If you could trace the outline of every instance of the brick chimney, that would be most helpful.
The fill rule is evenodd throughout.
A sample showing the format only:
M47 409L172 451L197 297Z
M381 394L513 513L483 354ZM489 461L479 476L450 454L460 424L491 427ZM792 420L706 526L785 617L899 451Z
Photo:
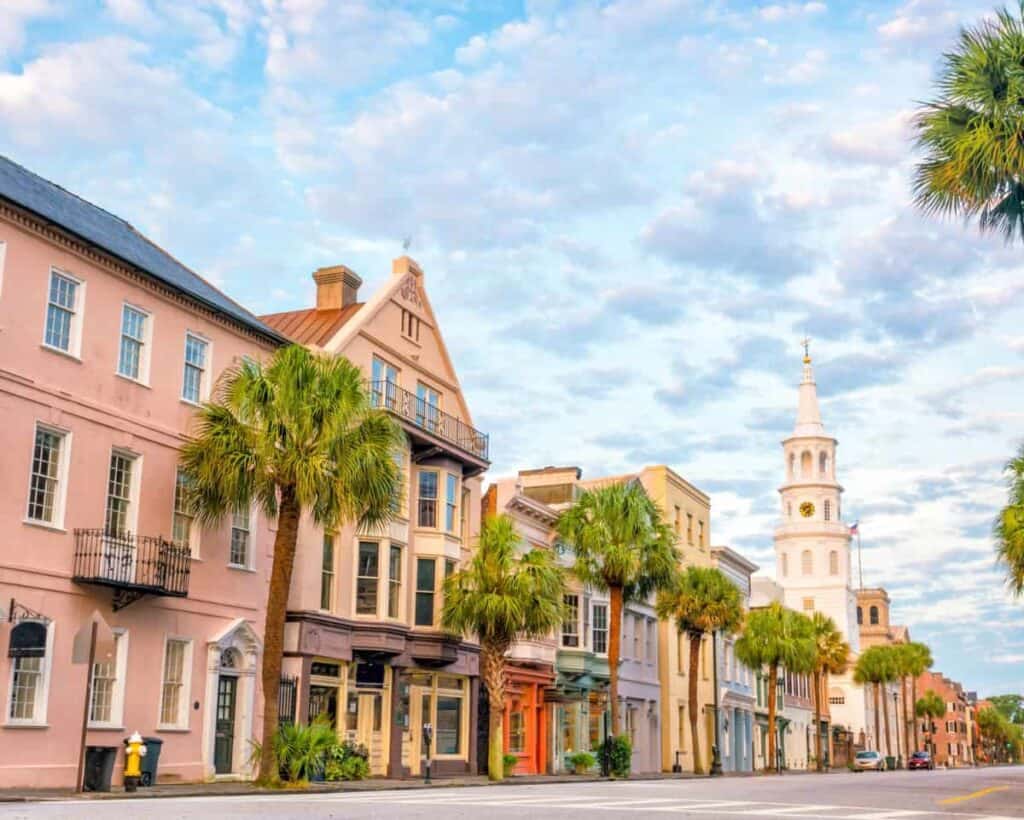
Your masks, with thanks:
M356 302L358 298L358 290L362 283L361 279L354 271L343 265L337 265L318 269L313 274L313 278L317 286L316 305L316 310L330 310L339 309Z

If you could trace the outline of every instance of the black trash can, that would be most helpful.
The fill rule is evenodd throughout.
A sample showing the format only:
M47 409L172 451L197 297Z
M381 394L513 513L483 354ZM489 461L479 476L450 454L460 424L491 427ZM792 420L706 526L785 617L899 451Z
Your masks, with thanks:
M117 747L95 746L87 746L84 769L83 791L110 792L112 775L117 753Z
M147 751L146 755L142 758L140 766L141 772L141 777L140 784L143 786L151 786L155 784L157 779L157 769L163 742L162 738L154 737L144 737L143 740Z

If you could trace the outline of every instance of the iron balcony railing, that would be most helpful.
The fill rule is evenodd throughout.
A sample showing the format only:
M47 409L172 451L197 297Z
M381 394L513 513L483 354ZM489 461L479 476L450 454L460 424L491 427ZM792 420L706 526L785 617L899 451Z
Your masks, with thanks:
M75 529L75 548L73 577L77 581L160 595L183 597L188 594L191 554L189 548L178 546L160 537L142 536L132 533L109 534L105 529Z
M430 404L425 400L389 381L373 381L369 383L372 406L383 408L429 433L484 461L489 461L489 441L488 436L453 416Z

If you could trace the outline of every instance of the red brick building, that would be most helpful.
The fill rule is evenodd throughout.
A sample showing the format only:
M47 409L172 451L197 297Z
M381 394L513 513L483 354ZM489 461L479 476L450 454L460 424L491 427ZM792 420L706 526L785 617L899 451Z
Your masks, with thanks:
M967 694L960 684L935 671L927 671L917 679L917 693L919 698L932 689L946 704L945 715L935 718L930 728L926 718L918 718L918 727L922 734L921 743L932 751L937 766L956 768L973 765L973 752L968 726L969 715Z

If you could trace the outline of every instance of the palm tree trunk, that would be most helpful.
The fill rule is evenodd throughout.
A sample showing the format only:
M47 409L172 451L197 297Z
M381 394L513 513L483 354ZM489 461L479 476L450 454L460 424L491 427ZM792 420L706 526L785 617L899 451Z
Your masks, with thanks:
M489 709L488 748L488 776L491 781L501 781L504 776L504 745L503 726L505 675L505 648L486 642L481 645L481 674L488 691Z
M300 511L293 487L285 486L280 488L280 500L278 512L278 527L274 543L274 551L267 606L262 664L263 717L261 754L259 764L259 778L261 782L272 783L278 781L280 776L276 757L274 740L279 720L279 692L282 663L285 620L296 549Z
M903 704L904 742L904 759L908 765L911 754L910 743L910 722L907 700L907 676L901 677L901 693Z
M888 692L886 691L883 696L883 712L885 728L885 732L886 750L887 756L892 756L891 730L889 713L887 705L888 699Z
M768 716L768 753L765 765L766 774L775 771L776 761L776 718L778 667L773 663L769 668Z
M874 684L874 699L875 703L874 720L875 737L874 740L876 749L879 749L881 736L880 729L879 707L880 683L876 681Z
M609 669L609 691L611 718L611 735L616 736L620 733L619 720L618 682L622 621L623 599L623 587L611 586L610 590L610 615L608 657Z
M914 727L914 750L916 751L919 747L919 727L916 713L917 697L917 678L913 677L911 682L913 705Z
M821 718L821 680L822 676L820 671L815 669L812 678L814 690L814 727L815 747L816 767L819 772L823 771L823 765L820 730Z
M695 774L704 774L704 770L700 747L698 727L698 702L697 704L699 662L703 633L697 632L689 632L689 676L688 688L689 710L688 710L691 734L691 742L693 750L693 770Z

